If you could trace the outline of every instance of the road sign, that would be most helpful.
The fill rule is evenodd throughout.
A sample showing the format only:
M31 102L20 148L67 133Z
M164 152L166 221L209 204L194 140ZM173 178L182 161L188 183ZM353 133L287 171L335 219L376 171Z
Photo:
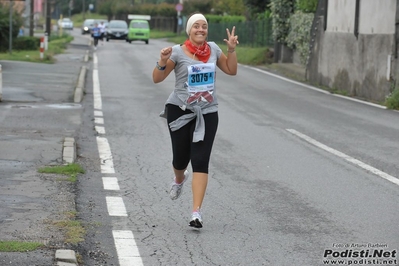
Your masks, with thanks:
M183 10L183 5L180 3L178 3L178 5L177 3L175 7L176 11L180 11L179 12Z

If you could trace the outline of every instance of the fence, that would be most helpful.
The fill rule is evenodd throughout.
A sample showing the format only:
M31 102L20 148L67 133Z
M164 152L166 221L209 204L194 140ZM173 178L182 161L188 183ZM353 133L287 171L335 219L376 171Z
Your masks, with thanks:
M274 40L272 34L272 23L271 19L264 19L266 20L252 21L240 22L218 23L209 23L208 40L213 41L219 42L223 42L223 39L227 38L226 29L227 28L231 31L232 27L236 25L236 30L235 34L239 36L240 45L254 47L272 47L274 44ZM176 32L177 24L177 19L168 17L152 17L150 23L150 28L160 30L171 31Z
M230 31L234 25L236 28L235 34L238 35L240 45L254 47L272 47L274 44L274 40L272 34L272 25L271 20L263 20L259 21L250 21L234 23L210 23L209 26L208 39L212 41L222 42L226 37L227 39L226 29L227 27Z
M152 17L150 21L149 21L151 30L152 29L163 30L165 31L176 32L177 26L177 18L173 17Z

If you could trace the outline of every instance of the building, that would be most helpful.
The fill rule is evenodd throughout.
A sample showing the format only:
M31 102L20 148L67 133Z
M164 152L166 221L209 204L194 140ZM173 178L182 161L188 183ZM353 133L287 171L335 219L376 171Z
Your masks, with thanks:
M307 67L307 78L310 82L329 87L336 90L344 92L351 96L379 103L383 102L392 91L399 76L398 66L398 20L398 0L320 0L311 32L310 55Z

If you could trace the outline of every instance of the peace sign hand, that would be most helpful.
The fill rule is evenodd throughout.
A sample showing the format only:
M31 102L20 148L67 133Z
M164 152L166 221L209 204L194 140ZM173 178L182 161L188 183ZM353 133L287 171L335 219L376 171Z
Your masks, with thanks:
M235 35L235 27L234 25L230 34L230 32L228 28L226 28L227 36L229 38L225 39L224 40L224 41L228 47L228 50L232 50L235 49L236 45L240 44L239 43L238 41L238 37L239 36Z

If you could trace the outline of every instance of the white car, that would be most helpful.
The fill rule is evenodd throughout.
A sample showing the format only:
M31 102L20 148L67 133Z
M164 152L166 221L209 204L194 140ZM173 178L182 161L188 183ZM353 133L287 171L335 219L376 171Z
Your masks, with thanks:
M59 27L61 27L63 29L68 29L72 30L73 28L73 22L68 18L63 18L63 19L58 21Z

